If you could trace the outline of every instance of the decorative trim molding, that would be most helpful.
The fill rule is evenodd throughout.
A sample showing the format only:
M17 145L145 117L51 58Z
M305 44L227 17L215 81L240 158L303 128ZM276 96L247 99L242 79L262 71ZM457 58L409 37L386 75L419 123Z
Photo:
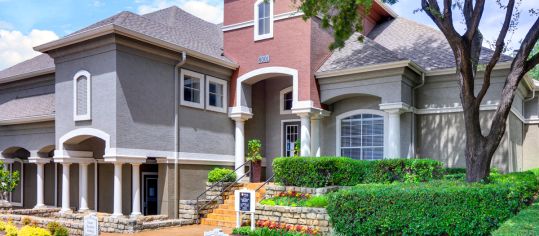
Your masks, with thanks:
M227 113L228 107L228 81L220 79L210 76L206 76L205 87L205 100L206 110L223 113ZM223 86L222 95L223 96L222 101L222 107L213 106L209 104L210 100L210 88L209 90L210 83L213 83L218 84Z
M279 100L280 105L279 106L280 110L280 114L282 115L287 114L292 114L292 110L285 110L284 107L284 95L290 92L292 92L292 86L285 88L280 91Z
M204 109L205 99L205 82L204 75L200 73L184 69L181 69L180 76L180 105L185 106L201 109ZM184 79L185 75L186 75L199 80L199 102L186 101L184 95Z
M222 27L223 32L235 30L243 28L250 27L254 26L254 20L248 20L250 21L246 21L238 23L227 25ZM277 14L273 16L273 22L278 21L296 17L303 16L304 14L303 12L299 11L291 11L289 12Z
M274 4L273 0L257 0L254 5L254 15L253 19L255 19L253 34L254 32L254 41L264 40L266 39L273 38L274 18ZM259 28L259 7L257 6L264 3L269 3L270 12L269 17L269 32L265 34L258 34Z
M409 67L417 73L420 74L426 71L414 62L410 60L403 60L401 61L394 62L369 65L346 69L330 71L320 72L315 73L316 78L324 78L340 76L349 75L367 72L374 71L390 69L398 68L403 67Z
M53 114L51 115L47 115L35 116L25 117L13 119L0 120L0 125L15 125L20 124L35 123L49 121L54 121L55 119L55 115Z
M340 114L335 118L336 126L336 132L335 141L336 147L335 152L336 150L336 156L341 156L341 120L348 117L355 115L362 114L372 114L382 116L384 121L384 155L384 159L388 153L389 143L389 139L388 141L389 135L388 128L389 120L388 113L383 111L370 109L359 109L350 111Z

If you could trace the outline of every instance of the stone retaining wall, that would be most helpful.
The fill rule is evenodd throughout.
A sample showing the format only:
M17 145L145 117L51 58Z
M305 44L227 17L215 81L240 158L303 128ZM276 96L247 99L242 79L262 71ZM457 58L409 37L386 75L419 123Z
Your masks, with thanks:
M19 226L22 226L22 220L26 218L30 220L31 224L34 224L40 227L46 227L49 222L56 222L68 228L71 235L82 235L83 229L83 217L88 214L78 213L59 213L57 209L28 209L26 210L16 210L0 212L0 221L10 221ZM124 217L112 217L110 214L98 213L97 216L99 224L99 228L100 232L109 233L133 233L145 230L166 227L182 225L189 223L184 220L178 219L168 219L167 216L162 215L156 216L142 216L134 218Z
M195 200L180 200L179 203L179 219L181 219L185 220L185 224L194 224L198 222L196 222L199 218L199 214L198 216L197 212L198 207L203 207L204 207L204 205L210 201L203 200L205 201L202 201L198 202L198 206L197 208L197 201ZM204 217L219 205L219 202L215 201L206 206L205 209L201 210L200 214Z
M323 195L328 193L337 191L341 189L346 189L351 187L341 186L331 186L320 188L308 188L304 187L288 186L266 185L268 186L265 186L266 190L265 198L270 198L274 197L281 192L289 191L293 191L301 193L312 194L310 195L316 196Z
M299 225L316 228L320 230L320 235L332 235L332 230L331 226L329 222L329 216L325 208L292 207L282 206L269 206L265 205L257 204L256 208L255 219L258 220L268 220L286 224Z

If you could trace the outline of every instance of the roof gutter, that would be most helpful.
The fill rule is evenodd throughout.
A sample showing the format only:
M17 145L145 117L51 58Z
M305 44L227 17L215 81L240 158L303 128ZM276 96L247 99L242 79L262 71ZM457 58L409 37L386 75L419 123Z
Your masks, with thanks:
M338 76L349 75L367 72L374 71L389 69L399 68L404 67L408 67L418 74L422 74L426 71L414 62L410 60L403 60L394 62L377 64L370 65L347 69L333 71L319 72L315 73L316 78L325 78Z
M123 27L111 24L110 24L99 27L78 33L68 37L34 47L34 50L44 53L56 49L77 43L102 36L114 33L155 45L160 47L179 52L185 52L193 57L219 65L231 69L236 69L240 66L235 63L224 61L181 46L140 33Z
M55 120L55 115L42 115L40 116L35 116L25 117L13 119L0 120L0 125L15 125L20 124L35 123L40 122L51 121Z
M5 83L11 82L28 78L44 75L51 74L55 72L55 68L53 66L52 68L48 68L36 71L20 74L13 76L0 79L0 84Z

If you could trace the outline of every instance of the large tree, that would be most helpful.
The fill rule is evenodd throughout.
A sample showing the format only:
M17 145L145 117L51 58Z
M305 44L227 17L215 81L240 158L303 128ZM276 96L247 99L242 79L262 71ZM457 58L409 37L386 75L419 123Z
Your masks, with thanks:
M456 71L464 117L466 142L465 153L467 172L467 181L472 182L480 181L489 176L492 158L501 141L506 129L506 123L517 88L523 77L539 63L539 55L531 52L539 38L539 16L535 21L522 41L518 50L513 60L499 99L499 103L490 123L488 132L482 133L480 122L480 106L490 86L492 71L506 48L507 35L517 26L519 13L517 0L498 0L494 1L478 0L415 0L420 2L421 6L420 12L427 14L446 38L454 54ZM316 17L322 17L322 26L332 29L335 41L331 44L331 49L342 47L344 43L353 33L362 31L363 23L362 16L370 10L374 0L296 0L300 10L305 13L305 18ZM504 11L502 24L498 35L493 44L493 52L486 65L478 64L484 41L479 28L486 4L494 4ZM458 16L461 16L465 28L461 33L455 25L459 23ZM474 84L475 79L482 80L481 88L476 92ZM392 4L399 0L384 0L384 2ZM530 15L537 16L536 11L530 10ZM483 72L478 77L478 71Z

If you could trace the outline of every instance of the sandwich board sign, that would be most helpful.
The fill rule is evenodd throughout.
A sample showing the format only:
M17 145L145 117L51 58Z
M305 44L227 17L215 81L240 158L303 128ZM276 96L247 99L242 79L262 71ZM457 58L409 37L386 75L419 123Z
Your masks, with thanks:
M241 214L243 213L247 214L251 214L251 229L255 230L254 229L254 224L255 226L254 218L256 202L256 195L255 191L251 190L244 189L240 190L236 190L235 193L235 200L236 222L236 226L239 228L241 225Z
M83 235L86 236L98 236L99 234L99 230L98 219L95 213L93 213L83 217Z

